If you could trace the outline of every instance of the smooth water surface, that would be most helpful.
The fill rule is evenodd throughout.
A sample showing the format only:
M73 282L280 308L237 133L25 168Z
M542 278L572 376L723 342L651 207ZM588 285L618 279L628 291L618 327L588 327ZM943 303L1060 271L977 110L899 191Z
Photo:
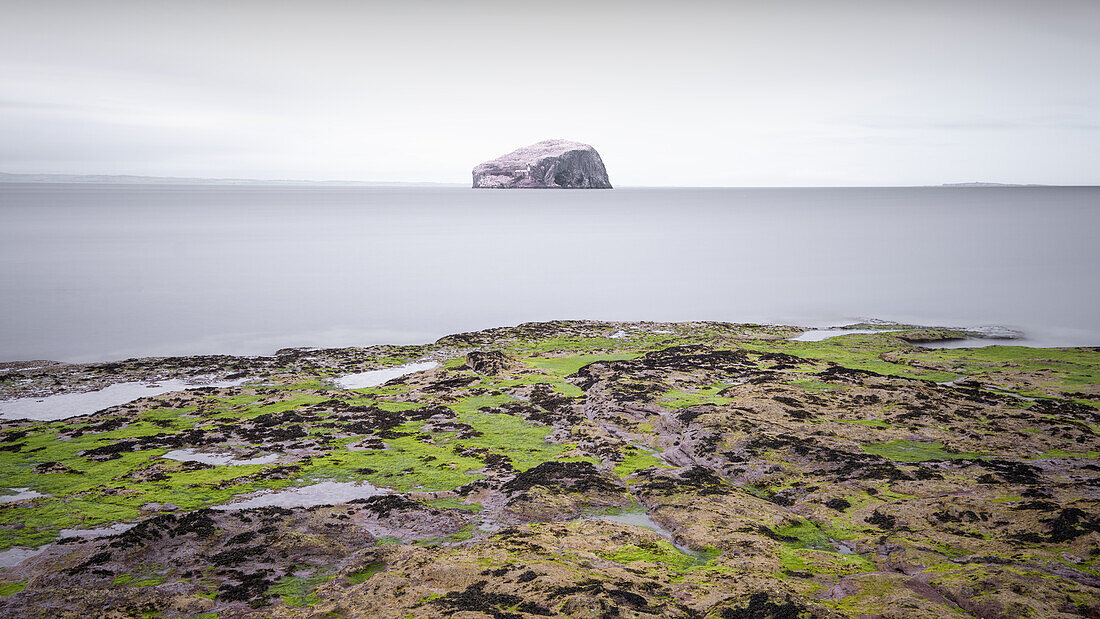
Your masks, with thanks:
M218 381L213 381L199 377L191 380L169 379L153 383L130 382L116 383L99 390L84 392L63 393L41 397L29 397L6 400L0 400L0 419L27 419L45 421L51 421L89 414L108 408L128 403L141 398L152 397L166 393L201 387L228 387L237 386L246 382L248 378Z
M868 334L886 332L890 330L850 329L830 328L828 329L816 329L806 331L790 339L797 341L812 341L810 342L822 341L843 335L858 334Z
M429 187L277 187L0 184L0 359L106 360L135 356L204 353L267 354L286 346L334 346L427 342L445 334L547 319L715 320L833 326L870 318L949 326L1005 325L1024 331L1034 345L1100 345L1100 242L1100 188L635 189L498 191Z
M385 383L390 380L414 373L439 367L439 363L427 361L429 362L420 362L376 370L344 375L336 378L333 381L336 386L346 389L356 389L374 387Z
M89 539L94 539L121 534L137 525L134 523L116 523L114 524L88 529L61 529L58 533L59 538L74 537Z
M13 547L0 551L0 568L8 568L17 566L25 560L45 552L51 545L47 544L36 548L17 547Z
M189 448L172 450L160 456L172 460L188 462L198 462L218 466L232 466L261 465L274 463L280 458L280 454L270 454L244 459L238 459L232 454L204 452Z
M10 488L11 494L0 494L0 504L17 502L34 498L50 496L31 489L26 487Z
M338 482L326 481L306 486L275 490L265 490L254 494L235 497L234 502L213 506L212 509L230 511L274 506L281 507L306 507L344 503L352 500L392 493L390 489L377 487L365 481L355 482Z

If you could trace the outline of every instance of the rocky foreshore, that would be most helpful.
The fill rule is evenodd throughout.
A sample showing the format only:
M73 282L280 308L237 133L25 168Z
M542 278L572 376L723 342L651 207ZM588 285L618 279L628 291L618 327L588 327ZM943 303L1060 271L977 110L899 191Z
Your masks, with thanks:
M1100 349L1000 347L933 349L920 345L973 334L908 325L884 325L819 341L796 341L798 327L716 323L640 323L560 321L453 335L424 346L284 350L270 357L211 356L130 360L103 364L6 363L0 371L0 570L0 616L268 617L272 616L657 617L1067 617L1100 615ZM26 420L4 412L4 402L97 392L115 384L196 380L203 383L62 419Z

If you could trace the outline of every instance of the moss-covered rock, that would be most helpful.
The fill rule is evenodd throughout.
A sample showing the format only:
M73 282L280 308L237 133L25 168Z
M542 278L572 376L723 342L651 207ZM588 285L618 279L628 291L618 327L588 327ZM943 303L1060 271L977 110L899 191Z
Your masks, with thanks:
M0 567L0 615L233 616L594 616L775 617L1079 616L1100 613L1100 507L1095 489L1100 478L1100 352L1094 349L1035 349L1008 346L930 350L913 344L960 335L953 331L904 325L817 342L789 341L797 327L728 324L555 321L453 335L427 346L281 351L270 358L198 357L131 360L108 364L19 366L20 380L0 383L3 396L41 396L121 382L211 375L249 379L239 386L172 392L61 421L0 420L0 551L10 567ZM375 496L233 511L230 502L335 482L366 489ZM367 389L343 389L332 378L422 360L439 364ZM644 514L618 522L592 517L618 510Z

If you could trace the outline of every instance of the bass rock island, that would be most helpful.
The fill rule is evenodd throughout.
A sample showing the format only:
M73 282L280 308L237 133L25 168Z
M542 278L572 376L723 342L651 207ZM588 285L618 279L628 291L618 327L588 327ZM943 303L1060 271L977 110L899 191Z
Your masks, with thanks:
M606 170L599 153L591 145L565 140L553 139L539 142L519 149L490 161L482 163L473 168L473 188L571 188L612 189Z

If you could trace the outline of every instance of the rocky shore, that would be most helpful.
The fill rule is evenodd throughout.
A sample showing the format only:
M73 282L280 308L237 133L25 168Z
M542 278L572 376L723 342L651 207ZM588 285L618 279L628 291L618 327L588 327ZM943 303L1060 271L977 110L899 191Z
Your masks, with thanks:
M101 364L6 363L0 375L0 617L294 617L298 616L627 617L1096 617L1100 611L1100 349L1005 347L933 349L923 345L974 334L909 325L856 325L863 331L818 341L795 340L799 327L720 323L640 323L561 321L451 335L424 346L284 350L268 357L211 356L128 360ZM63 419L27 420L4 412L4 401L102 390L114 384L196 379L206 383Z

